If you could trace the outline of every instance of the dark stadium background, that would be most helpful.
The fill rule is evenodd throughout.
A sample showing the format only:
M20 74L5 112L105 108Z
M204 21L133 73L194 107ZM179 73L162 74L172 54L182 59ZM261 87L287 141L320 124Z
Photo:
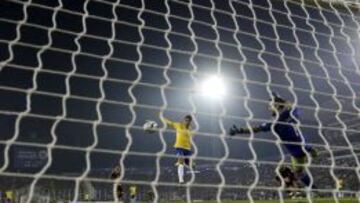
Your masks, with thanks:
M70 97L66 100L67 120L61 121L56 129L57 140L56 145L73 147L73 149L53 149L53 160L47 174L81 174L85 166L85 152L76 149L89 147L93 142L92 122L97 120L96 102L101 96L99 78L103 76L102 59L110 50L106 40L115 31L111 29L112 8L111 1L90 0L87 6L86 31L80 38L81 52L75 56L75 68L71 61L72 53L78 49L75 43L76 33L83 32L82 17L85 13L83 0L62 0L63 7L56 15L57 28L51 32L51 46L65 51L46 49L41 55L41 65L36 55L40 48L49 42L47 29L52 27L52 14L59 1L33 0L24 15L23 8L26 1L5 0L0 2L0 138L5 141L14 137L16 116L12 113L26 110L26 90L32 88L35 68L40 66L36 81L37 87L30 97L31 103L30 113L21 118L17 143L11 146L9 171L37 173L43 165L42 161L29 167L16 155L19 151L47 149L45 147L23 147L21 142L46 144L52 141L50 131L55 119L40 118L35 115L44 115L55 118L63 113L62 98L66 93L66 76L70 74ZM348 15L341 14L347 27L341 30L341 22L337 16L326 10L331 8L324 4L324 14L330 25L320 24L317 20L323 21L317 10L307 6L305 12L298 3L287 3L293 15L291 19L296 25L295 32L300 42L300 48L305 59L303 63L308 73L301 68L300 54L295 45L295 40L289 19L285 16L286 9L282 1L272 1L273 11L280 37L279 46L286 53L285 64L291 71L288 76L293 80L301 114L301 124L319 126L314 114L316 105L311 98L311 94L319 104L319 117L323 126L341 127L335 116L340 109L332 97L334 92L326 79L327 75L336 89L336 95L343 106L338 116L353 129L357 129L358 113L353 106L348 84L357 92L355 104L359 107L359 57L354 57L355 65L351 60L351 56L339 52L352 53L346 40L346 34L350 37L356 56L360 53L359 38L356 25ZM232 124L245 125L244 120L233 118L250 116L245 108L246 86L250 94L249 106L255 119L269 119L270 115L266 108L269 95L264 84L268 80L265 68L271 75L270 88L292 102L294 98L290 91L290 85L285 76L286 70L276 46L274 27L268 9L268 1L260 0L253 1L256 18L255 24L259 30L261 42L257 39L248 0L243 0L233 3L238 15L237 22L241 32L236 35L247 60L238 52L237 48L227 44L238 45L233 37L233 33L220 28L216 30L199 22L214 25L210 10L194 5L195 20L191 25L194 31L199 55L195 54L194 61L199 73L217 74L217 60L220 60L220 74L225 80L228 95L222 100L228 117L222 118L226 132ZM171 29L168 37L173 47L169 51L171 58L170 62L165 50L170 47L163 33L169 28L165 18L166 8L163 1L146 0L145 10L140 16L146 25L141 29L145 46L140 46L142 60L139 66L141 73L140 84L135 85L133 91L139 106L135 106L136 118L135 125L139 127L148 119L159 121L158 113L164 102L161 96L160 86L165 84L164 67L171 82L165 92L168 105L164 115L172 120L179 120L188 112L193 112L187 91L197 86L189 74L195 69L189 61L195 46L191 39L171 32L192 35L187 27L190 16L187 1L169 0ZM117 20L115 32L114 52L111 57L122 60L106 60L105 65L108 75L103 85L106 102L101 103L101 114L104 122L97 127L96 134L98 141L97 149L124 150L128 143L124 128L112 124L127 125L132 117L128 103L133 102L128 92L131 85L138 77L134 63L140 58L136 48L141 39L138 27L141 23L137 17L142 1L122 0L120 6L116 8ZM192 93L197 112L195 116L198 123L200 132L213 134L211 136L195 135L194 139L200 156L221 158L225 153L218 116L221 112L220 103ZM131 129L132 144L130 152L157 153L163 148L158 134L146 134L140 129ZM107 171L120 160L120 154L91 152L91 174L97 171ZM226 139L230 158L249 160L253 159L247 139ZM255 140L251 142L259 160L280 160L279 149L273 143ZM155 157L128 155L125 162L127 169L155 171ZM232 12L227 1L214 0L216 9L214 13L218 26L234 30L235 26L232 17L218 11ZM330 145L347 146L340 127L336 130L322 130ZM309 143L324 144L317 129L303 126L302 131ZM12 46L13 59L5 64L1 63L10 57L9 42L16 38L16 26L26 16L26 23L20 26L20 41ZM173 154L174 132L167 131L163 134L166 141L166 154ZM355 147L360 140L357 131L345 133ZM321 49L315 49L316 44L311 32L312 28L303 18L307 13L310 17L309 23L315 27L315 36ZM276 140L275 135L261 133L254 137L269 140ZM171 158L162 158L162 167L171 167L175 161ZM207 0L193 2L207 8L211 8L211 2ZM216 48L216 31L219 37L223 60ZM329 39L332 27L334 32L332 40L337 50L332 49ZM199 165L215 166L216 162L199 161ZM4 163L4 141L1 148L0 165ZM198 83L205 78L205 74L195 74ZM246 73L248 80L260 82L246 82L241 69ZM326 73L315 56L317 51ZM339 8L340 13L349 13L345 8ZM348 82L341 79L340 72L345 75ZM340 65L335 59L332 52L339 57ZM343 150L342 154L348 155L351 150ZM315 87L312 93L309 78ZM260 60L259 53L268 66ZM70 119L80 120L85 122L74 122ZM183 21L175 16L189 19ZM263 43L265 52L260 52ZM251 124L260 124L254 120Z

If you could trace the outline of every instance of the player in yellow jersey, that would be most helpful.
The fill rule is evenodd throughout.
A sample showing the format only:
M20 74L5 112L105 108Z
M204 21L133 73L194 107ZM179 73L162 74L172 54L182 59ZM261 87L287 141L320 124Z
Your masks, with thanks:
M175 145L174 145L178 158L177 162L178 172L179 183L184 183L184 169L185 165L190 166L190 160L189 158L192 154L191 148L192 144L192 135L191 130L192 116L190 115L186 115L181 122L176 122L163 118L163 122L164 122L170 127L176 130L176 138Z
M131 203L135 203L137 198L136 199L137 193L137 186L133 185L134 186L130 186L129 190L130 196L130 201Z
M340 178L339 177L336 181L337 196L340 198L343 198L344 196L344 194L342 190L343 190L344 186L344 180Z

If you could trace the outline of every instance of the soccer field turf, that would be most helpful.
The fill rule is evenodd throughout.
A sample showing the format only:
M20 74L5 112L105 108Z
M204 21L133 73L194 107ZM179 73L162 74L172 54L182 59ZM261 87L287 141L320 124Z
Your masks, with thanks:
M314 198L313 203L335 203L335 200L331 199L332 198L329 198L325 199L315 199ZM223 200L222 203L248 203L251 201L247 200L237 200L239 201L231 200ZM305 203L309 202L305 199L299 199L297 200L286 200L283 202L288 203ZM280 201L278 200L255 200L254 203L280 203ZM338 201L341 203L358 203L358 200L356 199L342 199ZM211 201L193 201L193 203L199 202L200 203L216 203L218 202L213 200ZM173 203L186 203L186 201L176 201Z

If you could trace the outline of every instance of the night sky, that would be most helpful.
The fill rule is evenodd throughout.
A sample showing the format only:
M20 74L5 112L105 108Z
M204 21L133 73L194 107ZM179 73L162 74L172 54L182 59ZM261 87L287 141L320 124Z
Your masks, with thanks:
M41 144L29 150L42 150L57 137L56 146L53 150L52 163L47 173L80 172L85 168L85 148L93 145L95 135L99 140L91 155L91 168L98 169L111 167L120 159L120 152L127 147L126 126L130 129L132 140L130 152L157 153L163 148L158 134L144 134L140 126L148 119L159 122L158 111L165 109L165 117L179 121L186 113L195 113L198 130L194 139L200 156L223 157L225 150L220 138L222 133L220 121L226 130L233 124L243 125L250 114L245 107L246 101L253 114L252 124L258 124L271 118L267 109L269 94L268 90L275 91L290 101L297 101L301 114L302 132L310 143L324 144L319 135L319 123L316 118L316 111L322 125L336 128L323 130L329 144L347 146L335 116L339 111L339 116L352 131L347 132L348 137L354 145L359 141L356 120L358 116L360 85L359 65L360 43L359 39L360 19L359 12L340 6L331 7L324 3L319 10L312 2L303 7L296 1L265 0L241 1L208 0L194 1L191 7L186 0L144 0L145 5L139 0L63 0L59 1L33 0L29 5L26 1L2 0L0 6L0 139L4 141L17 137L10 151L10 157L14 157L24 143ZM212 74L219 74L226 81L227 93L222 103L205 98L192 91L203 79ZM225 139L230 151L229 158L249 160L253 158L249 149L248 135L240 139ZM274 142L252 141L259 160L278 160L280 154ZM125 161L127 167L154 167L155 157L129 156ZM169 130L164 133L167 154L173 154L174 132ZM8 166L9 171L38 171L39 167L32 169L25 168L13 158ZM270 141L276 140L275 136L268 133L255 136ZM2 166L4 155L4 142L2 141L0 162ZM171 166L173 162L167 161L163 166ZM101 122L93 129L93 125L101 118ZM227 113L219 120L222 110ZM114 151L110 153L100 151L104 149ZM269 13L270 1L272 9Z

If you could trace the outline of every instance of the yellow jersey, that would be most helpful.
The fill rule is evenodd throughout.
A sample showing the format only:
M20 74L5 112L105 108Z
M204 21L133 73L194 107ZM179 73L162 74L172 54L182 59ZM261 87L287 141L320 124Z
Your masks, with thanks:
M130 195L135 196L137 193L137 187L135 186L131 186L130 189Z
M191 136L192 136L190 128L186 128L186 125L182 123L178 122L174 122L167 119L164 119L164 122L171 127L176 130L176 140L174 146L176 148L180 148L184 149L191 150L191 146L192 140Z
M13 194L14 196L13 191L9 191L11 190L5 192L6 198L11 199L9 200L13 200L13 196L14 198Z

